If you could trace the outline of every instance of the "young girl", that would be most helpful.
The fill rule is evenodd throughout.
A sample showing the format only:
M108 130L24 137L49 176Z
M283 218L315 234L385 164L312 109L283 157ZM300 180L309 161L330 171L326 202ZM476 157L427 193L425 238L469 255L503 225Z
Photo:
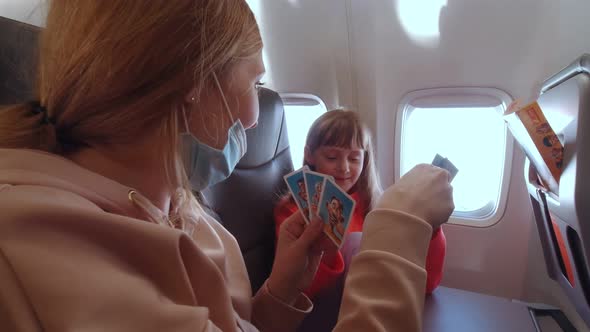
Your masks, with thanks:
M365 217L381 194L381 189L376 171L373 148L369 130L361 121L356 112L343 110L334 110L324 114L313 123L308 134L306 142L304 162L310 169L333 177L338 185L352 196L356 202L356 207L346 232L362 232ZM430 294L441 282L446 245L446 240L441 228L434 231L431 239L426 262L427 280L426 293ZM341 252L337 251L333 254L324 256L311 287L304 292L312 298L319 292L335 282L345 269ZM283 221L297 211L297 207L291 196L287 195L280 200L274 212L277 233Z

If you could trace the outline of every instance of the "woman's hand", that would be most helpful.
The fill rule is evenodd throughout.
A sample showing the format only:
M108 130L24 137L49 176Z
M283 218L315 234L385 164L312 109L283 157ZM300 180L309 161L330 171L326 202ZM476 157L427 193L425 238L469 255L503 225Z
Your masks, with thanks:
M323 222L318 218L314 219L308 226L305 221L301 213L298 211L284 221L280 228L279 233L275 258L272 271L267 285L271 294L288 304L293 305L300 293L311 285L325 250L332 251L338 250L323 234Z
M376 207L377 208L391 209L401 211L416 216L426 221L435 229L447 221L454 209L452 187L449 182L449 174L446 170L427 164L420 164L415 167L406 174L395 184L386 190L378 201Z

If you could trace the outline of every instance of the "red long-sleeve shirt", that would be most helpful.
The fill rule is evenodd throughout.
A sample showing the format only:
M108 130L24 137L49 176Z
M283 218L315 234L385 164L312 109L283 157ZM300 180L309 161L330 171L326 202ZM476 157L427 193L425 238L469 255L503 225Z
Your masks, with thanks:
M442 278L445 254L446 252L446 240L442 228L438 228L432 235L426 260L426 270L427 274L426 293L430 295L440 283ZM320 291L335 282L340 275L344 272L345 264L341 253L338 251L334 257L325 257L321 262L312 284L308 289L304 291L311 299ZM274 210L274 216L276 228L276 236L278 237L279 228L282 222L298 210L296 204L290 199L283 199L277 205ZM358 193L350 194L356 202L356 206L348 228L346 233L353 232L358 232L362 231L364 220L363 210L365 210L361 203Z

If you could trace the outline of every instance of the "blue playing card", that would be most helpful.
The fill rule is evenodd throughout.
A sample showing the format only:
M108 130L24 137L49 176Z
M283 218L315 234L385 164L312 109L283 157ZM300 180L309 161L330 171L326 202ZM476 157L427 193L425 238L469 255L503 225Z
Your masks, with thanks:
M454 165L446 158L445 158L438 154L437 153L432 163L433 166L436 166L444 169L448 171L450 175L450 182L454 179L458 172L458 170L455 165Z
M318 207L319 203L323 190L325 179L334 179L330 176L328 176L321 173L306 170L304 173L305 182L308 195L309 213L309 219L313 219L313 215L317 215Z
M324 189L318 207L318 214L324 223L324 233L339 247L342 245L346 232L354 211L355 205L355 200L345 192L331 179L326 179L324 183Z
M284 180L285 180L290 191L299 209L302 213L307 223L309 223L309 211L308 198L307 191L305 186L304 171L308 169L305 165L304 167L298 170L288 174L284 176Z

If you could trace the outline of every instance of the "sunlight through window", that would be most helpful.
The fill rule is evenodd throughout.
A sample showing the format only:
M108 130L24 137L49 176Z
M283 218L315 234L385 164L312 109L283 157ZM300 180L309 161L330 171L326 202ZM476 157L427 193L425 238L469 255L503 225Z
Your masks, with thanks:
M295 103L289 102L289 98L284 98L284 105L289 143L294 169L300 168L303 164L304 154L304 150L307 134L311 126L316 119L326 112L326 108L323 102L318 102L316 96L311 96L315 98L308 100L308 103L301 103L302 99L298 98L299 102Z
M506 200L509 179L504 176L509 173L513 143L508 133L502 114L506 106L510 101L508 96L494 89L457 89L424 90L411 93L404 100L397 118L401 123L399 135L399 176L403 175L416 165L422 163L430 164L437 153L447 158L458 168L459 172L452 182L455 208L451 222L472 225L486 225L493 224L503 212Z
M438 153L452 161L459 170L459 172L453 182L455 197L456 211L466 212L479 210L487 206L494 207L498 198L504 162L505 136L505 126L498 109L494 108L415 108L410 111L404 127L402 162L402 173L406 172L418 163L430 163L434 157Z
M439 23L441 10L446 4L447 0L427 0L423 1L411 0L396 0L396 9L399 21L409 37L418 44L425 46L437 46L439 41L440 33Z

